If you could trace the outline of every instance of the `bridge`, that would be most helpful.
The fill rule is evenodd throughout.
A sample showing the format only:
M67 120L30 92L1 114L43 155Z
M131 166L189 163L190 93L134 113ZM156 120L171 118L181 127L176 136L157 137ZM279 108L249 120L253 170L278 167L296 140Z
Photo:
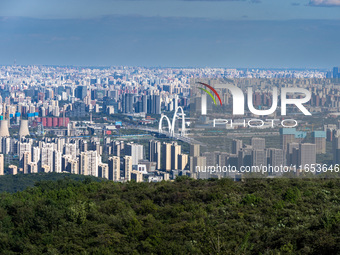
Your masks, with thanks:
M187 135L186 134L185 121L185 114L183 108L180 106L176 108L173 116L172 123L171 123L169 118L166 115L162 114L159 123L159 131L160 133L163 132L163 128L162 127L164 118L167 122L168 126L168 131L171 136L175 136L175 129L176 119L180 117L182 117L182 126L180 135L183 136ZM178 113L178 110L182 111L181 112L181 114Z
M185 118L185 114L183 108L180 106L175 109L175 111L173 116L172 123L169 118L169 117L163 114L161 116L158 129L154 128L147 127L141 126L136 126L133 128L153 133L161 134L177 140L178 140L191 144L197 144L204 145L204 144L192 138L187 137ZM176 120L181 117L181 128L178 133L175 132L176 124ZM167 128L168 129L163 130L163 120L166 120Z

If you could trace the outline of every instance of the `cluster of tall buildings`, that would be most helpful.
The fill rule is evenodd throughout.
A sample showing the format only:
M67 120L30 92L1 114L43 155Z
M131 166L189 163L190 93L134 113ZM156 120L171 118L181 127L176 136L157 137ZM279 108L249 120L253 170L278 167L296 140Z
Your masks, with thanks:
M171 143L162 143L156 140L149 141L149 156L147 161L144 146L136 143L112 140L108 137L103 144L99 138L93 138L89 140L77 138L45 138L40 141L22 137L19 140L8 136L0 137L0 175L6 174L52 172L60 173L65 172L74 174L89 175L104 178L115 181L129 181L133 179L137 181L142 181L149 178L152 180L156 179L161 180L177 176L179 172L188 168L188 155L182 153L181 146L175 142ZM19 165L13 165L14 158L18 158ZM105 157L105 164L103 161L103 154Z
M269 70L247 69L242 70L217 68L189 69L170 69L117 67L98 69L63 67L56 68L52 67L18 66L1 66L0 71L0 116L12 123L16 123L21 116L27 117L30 121L42 122L44 127L67 126L60 118L85 117L90 112L111 114L120 112L129 114L138 113L161 114L162 110L170 111L180 106L189 107L190 79L194 77L226 78L277 78L281 77L290 78L325 78L326 72L319 71ZM312 104L328 106L330 101L340 93L332 87L315 91L315 96ZM265 97L261 99L259 95L255 95L255 104L264 104L270 97Z
M156 162L157 169L161 169L169 172L173 170L177 171L177 170L181 171L186 169L188 165L188 155L183 153L181 146L177 142L167 143L154 140L149 141L149 151L150 161Z
M209 166L229 166L233 169L236 169L236 174L241 174L240 168L244 168L255 169L260 172L265 166L266 172L269 176L280 176L285 173L280 166L287 167L287 169L297 175L301 172L308 168L315 167L317 163L316 154L326 154L327 131L330 127L325 125L325 130L321 131L311 131L311 142L306 142L307 133L303 131L298 131L294 128L280 128L280 148L270 148L266 147L266 138L252 137L249 144L245 144L242 139L232 139L231 146L231 151L225 152L218 151L200 152L200 145L192 145L190 152L190 170L194 178L214 178L228 177L235 178L235 173L229 170L220 172L198 171L196 169L197 165L201 169ZM332 136L333 142L333 155L339 157L334 159L334 164L340 164L340 135L335 132ZM276 167L279 171L272 171Z
M131 180L142 181L157 181L170 179L180 175L185 175L195 178L217 178L228 177L237 178L231 172L198 172L196 166L233 166L239 175L241 167L251 167L256 166L260 169L266 166L278 167L287 166L298 174L317 162L316 155L326 153L327 148L326 143L332 142L333 164L340 164L340 133L337 125L324 125L324 130L312 131L307 143L307 132L299 131L294 128L280 128L280 135L281 140L280 148L268 148L265 137L252 137L248 145L241 139L232 139L230 151L216 151L202 152L200 144L190 144L190 154L183 153L181 145L177 142L162 142L158 140L150 140L148 146L148 154L143 144L113 140L108 137L103 140L95 137L90 139L72 138L44 138L39 141L23 137L18 139L8 136L0 137L0 174L34 173L45 172L65 172L100 177L115 181L127 181ZM283 172L268 171L268 176L281 176ZM17 156L19 165L11 164Z
M140 113L161 114L161 96L159 95L143 95L139 96L134 94L125 94L122 101L122 112L127 113Z
M261 81L262 78L276 78L285 77L287 82L295 82L298 78L301 86L310 88L313 97L308 103L310 107L340 109L340 90L334 84L328 83L326 79L323 84L314 85L314 80L326 77L326 71L306 70L300 71L294 70L225 69L221 68L185 69L169 69L120 67L99 69L64 67L6 66L0 66L0 119L8 121L8 125L19 125L21 119L27 119L29 126L43 127L47 133L52 129L67 129L72 119L82 120L89 119L92 114L107 116L117 113L132 115L145 113L158 115L164 112L171 111L180 106L185 110L189 109L190 79L203 77L216 78L249 78L256 81L258 87L253 96L254 107L261 107L272 104L272 98L265 82ZM226 92L223 96L222 101L224 105L228 105L232 99L230 93Z
M333 67L332 71L327 72L326 77L328 78L339 79L340 77L340 67Z
M195 165L231 165L238 169L242 166L289 165L301 166L316 163L316 155L326 153L326 141L332 142L334 162L340 162L340 140L339 127L328 126L323 130L312 132L311 140L306 143L306 132L290 128L281 129L281 148L267 148L265 139L257 137L251 139L250 144L246 144L240 139L233 139L230 151L201 152L199 144L192 144L190 154L184 153L181 145L177 142L163 142L151 139L147 150L140 144L107 139L100 140L96 135L122 127L120 120L112 127L111 123L104 124L93 122L92 115L104 119L119 112L129 117L140 114L159 115L165 112L172 112L180 106L187 112L190 108L190 79L211 78L234 78L244 80L243 89L250 85L248 77L255 82L253 88L253 106L259 109L273 104L269 85L278 86L273 78L285 78L284 86L296 85L309 89L313 96L306 106L320 112L330 109L335 112L340 109L340 87L323 77L339 78L339 68L334 68L331 72L312 70L270 70L248 69L202 68L174 69L166 68L117 67L96 69L68 67L0 66L0 174L34 173L41 172L65 172L96 176L115 181L135 180L140 181L147 179L152 181L173 178L177 175L188 175L195 178L208 178L217 174L196 173ZM226 90L221 98L223 105L231 105L232 95ZM269 78L269 84L261 78ZM29 131L33 128L38 131L34 133ZM47 130L51 138L46 137Z
M36 67L7 66L9 67L0 67L0 116L13 123L21 116L37 122L42 122L44 127L56 127L55 123L50 123L50 118L57 118L63 117L70 118L83 118L91 112L108 114L121 113L138 113L161 114L161 109L172 109L178 104L184 107L188 106L189 84L190 74L195 70L167 69L168 70L121 67L123 68L92 69ZM56 125L61 127L61 121L57 119Z

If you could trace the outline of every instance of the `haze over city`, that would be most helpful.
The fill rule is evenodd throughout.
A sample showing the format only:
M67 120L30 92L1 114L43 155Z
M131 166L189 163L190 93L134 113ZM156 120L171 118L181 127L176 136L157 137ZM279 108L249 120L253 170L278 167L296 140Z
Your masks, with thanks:
M0 64L11 64L32 65L128 66L173 67L282 68L329 68L338 64L340 58L339 43L340 14L339 0L305 0L219 1L111 1L107 0L93 1L23 1L17 0L11 1L5 0L0 2Z

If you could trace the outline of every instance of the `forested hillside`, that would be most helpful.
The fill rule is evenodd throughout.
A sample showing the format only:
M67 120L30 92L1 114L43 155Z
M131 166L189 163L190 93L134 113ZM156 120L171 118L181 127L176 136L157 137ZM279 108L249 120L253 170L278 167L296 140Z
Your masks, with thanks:
M193 180L182 177L173 182L149 183L115 183L108 181L92 182L88 179L84 182L67 179L56 181L40 181L36 186L14 194L4 193L0 194L0 254L160 254L335 254L340 251L340 180L304 179L248 179L241 183L226 179L218 180Z
M38 173L36 174L26 174L8 175L0 176L0 192L6 192L13 193L18 191L22 191L28 187L33 187L36 182L50 180L55 181L59 180L68 179L80 181L87 179L93 181L101 181L102 179L91 176L87 176L75 174L63 173Z

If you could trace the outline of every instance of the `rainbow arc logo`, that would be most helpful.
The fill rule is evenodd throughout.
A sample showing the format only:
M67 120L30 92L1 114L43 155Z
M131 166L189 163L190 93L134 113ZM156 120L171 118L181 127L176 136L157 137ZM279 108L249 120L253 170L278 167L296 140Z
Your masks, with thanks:
M207 84L200 82L196 82L208 88L216 95L219 100L221 106L222 106L222 102L220 97L216 90L211 86ZM215 98L212 94L211 92L204 88L198 88L201 90L207 93L212 99L215 105L217 105Z

